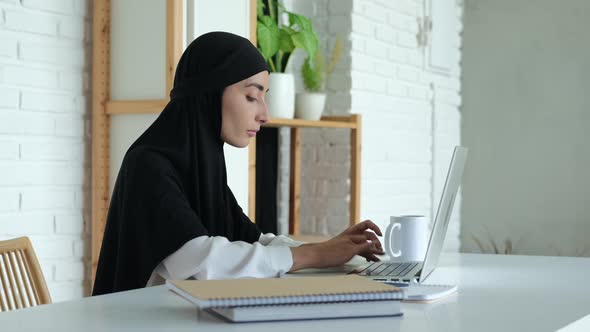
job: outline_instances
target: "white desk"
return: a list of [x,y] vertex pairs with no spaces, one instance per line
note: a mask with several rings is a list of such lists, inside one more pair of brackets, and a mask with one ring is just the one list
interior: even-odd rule
[[459,294],[428,304],[403,304],[403,317],[326,320],[286,322],[229,324],[219,320],[205,313],[197,314],[195,307],[167,290],[162,286],[67,302],[0,314],[0,331],[38,331],[53,330],[62,332],[79,331],[150,331],[159,330],[182,331],[339,331],[554,331],[590,313],[590,258],[582,258],[449,254],[442,257],[439,266],[428,282],[453,283],[459,284]]

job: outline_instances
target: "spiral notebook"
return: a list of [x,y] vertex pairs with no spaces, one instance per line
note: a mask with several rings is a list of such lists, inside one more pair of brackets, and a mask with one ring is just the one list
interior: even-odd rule
[[221,280],[167,280],[168,288],[198,307],[235,322],[304,319],[401,315],[399,302],[403,299],[404,293],[397,287],[374,281],[357,275],[290,278],[239,279]]
[[264,278],[213,280],[168,280],[167,284],[170,289],[196,305],[200,308],[292,304],[342,302],[391,300],[403,300],[403,292],[397,287],[374,281],[358,275],[346,275],[344,276],[310,277],[300,278]]
[[203,310],[227,321],[234,322],[250,322],[273,321],[296,320],[348,318],[395,316],[402,315],[400,300],[385,300],[383,301],[371,301],[324,303],[298,304],[265,306],[228,307],[222,308],[209,308]]

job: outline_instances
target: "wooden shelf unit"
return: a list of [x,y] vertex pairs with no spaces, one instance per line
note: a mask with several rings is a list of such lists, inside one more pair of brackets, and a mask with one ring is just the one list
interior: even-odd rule
[[[360,221],[360,178],[361,144],[361,116],[356,113],[350,116],[334,117],[323,117],[318,121],[313,121],[297,119],[282,119],[278,118],[272,119],[264,126],[277,128],[284,127],[291,128],[290,169],[289,234],[296,235],[300,235],[300,208],[301,160],[301,128],[349,128],[351,137],[350,186],[349,219],[349,224],[353,225]],[[256,194],[256,144],[255,139],[252,139],[249,145],[249,205],[248,212],[251,220],[255,220]]]

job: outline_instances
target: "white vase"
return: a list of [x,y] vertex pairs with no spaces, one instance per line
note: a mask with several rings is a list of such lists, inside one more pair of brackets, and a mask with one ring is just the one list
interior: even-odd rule
[[292,119],[294,116],[294,101],[295,97],[294,80],[293,74],[289,73],[270,73],[269,90],[265,98],[269,113],[271,118],[281,118]]
[[315,121],[320,120],[322,114],[324,110],[326,98],[326,93],[318,93],[304,92],[302,93],[298,93],[296,97],[295,108],[295,117],[300,119],[311,120]]

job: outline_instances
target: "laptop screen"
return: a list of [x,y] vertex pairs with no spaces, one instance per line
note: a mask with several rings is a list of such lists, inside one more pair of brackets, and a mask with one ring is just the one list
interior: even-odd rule
[[420,274],[420,283],[427,278],[437,265],[444,241],[455,199],[460,185],[466,159],[467,155],[467,148],[456,146],[454,150],[447,176],[434,222],[422,270]]

